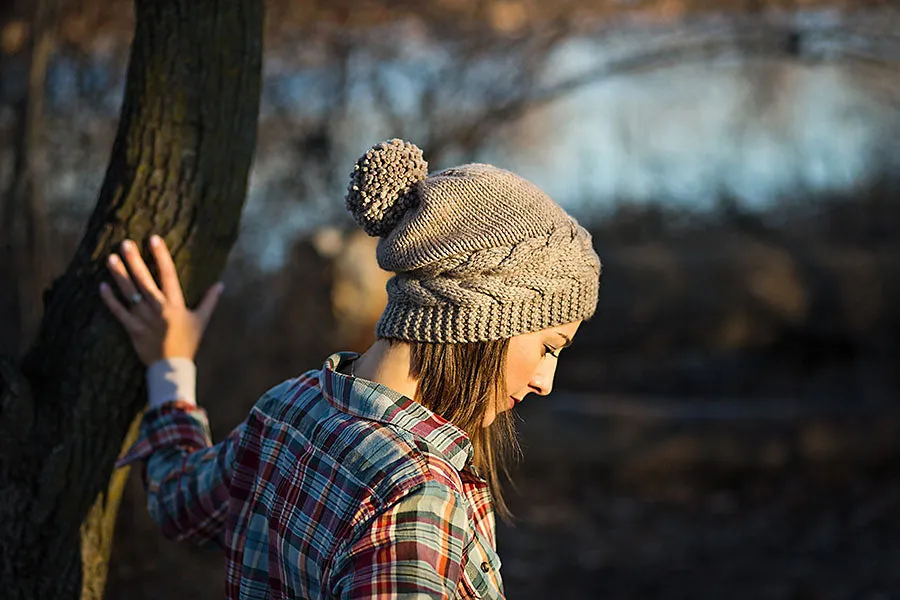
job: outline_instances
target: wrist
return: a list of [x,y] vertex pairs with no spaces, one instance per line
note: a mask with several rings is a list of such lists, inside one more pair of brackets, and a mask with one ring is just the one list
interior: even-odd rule
[[158,360],[149,365],[146,372],[148,391],[148,402],[151,408],[159,406],[167,402],[179,400],[196,405],[196,366],[191,358],[183,357],[171,357]]

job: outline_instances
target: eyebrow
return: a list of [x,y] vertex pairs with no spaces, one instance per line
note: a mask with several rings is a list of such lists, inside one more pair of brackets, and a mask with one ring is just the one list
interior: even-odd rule
[[565,343],[563,347],[569,347],[572,343],[572,339],[560,332],[556,331],[553,333],[555,333],[561,337],[565,340]]

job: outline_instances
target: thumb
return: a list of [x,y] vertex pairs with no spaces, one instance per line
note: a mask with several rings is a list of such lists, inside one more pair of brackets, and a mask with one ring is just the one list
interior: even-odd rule
[[207,291],[195,312],[201,323],[204,329],[209,322],[221,296],[224,289],[224,285],[221,281],[212,286]]

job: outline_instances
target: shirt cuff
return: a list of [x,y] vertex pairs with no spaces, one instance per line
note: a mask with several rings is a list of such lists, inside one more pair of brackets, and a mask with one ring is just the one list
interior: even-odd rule
[[148,403],[151,408],[156,408],[168,402],[181,401],[196,406],[196,367],[193,361],[187,358],[170,358],[157,361],[148,367],[146,374],[148,389]]

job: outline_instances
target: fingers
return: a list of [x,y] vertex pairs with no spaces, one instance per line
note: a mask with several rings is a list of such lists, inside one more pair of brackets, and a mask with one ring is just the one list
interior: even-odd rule
[[203,299],[194,314],[199,318],[202,327],[205,329],[209,322],[221,296],[225,286],[220,282],[211,287],[205,294]]
[[[184,309],[185,305],[183,293],[174,263],[164,241],[158,236],[154,235],[149,242],[159,270],[159,275],[162,291],[156,283],[134,242],[126,239],[121,245],[124,262],[115,254],[111,254],[108,259],[108,267],[116,285],[126,299],[135,299],[134,305],[130,307],[119,302],[109,288],[106,292],[115,304],[106,303],[112,308],[114,306],[130,315],[131,321],[139,324],[143,321],[158,320],[164,305],[176,309]],[[224,288],[221,282],[210,288],[194,313],[204,328],[209,322]]]
[[132,298],[139,293],[136,287],[132,281],[131,277],[121,259],[115,254],[111,254],[107,261],[109,270],[112,275],[114,281],[125,298]]
[[138,321],[151,321],[160,314],[160,305],[156,299],[140,290],[134,283],[123,262],[117,255],[113,254],[108,259],[108,267],[113,279],[123,296],[130,305],[126,305],[125,309]]
[[154,235],[150,240],[151,248],[158,268],[162,292],[169,304],[178,307],[184,306],[184,300],[183,293],[174,263],[166,245],[160,236]]
[[160,290],[142,257],[136,244],[130,240],[125,240],[121,245],[123,257],[127,264],[138,290],[146,300],[154,302],[158,306],[162,306],[165,302],[165,298],[163,294]]
[[143,329],[141,321],[136,317],[123,305],[118,300],[108,284],[102,283],[100,287],[100,294],[103,301],[116,318],[130,334],[136,333]]

